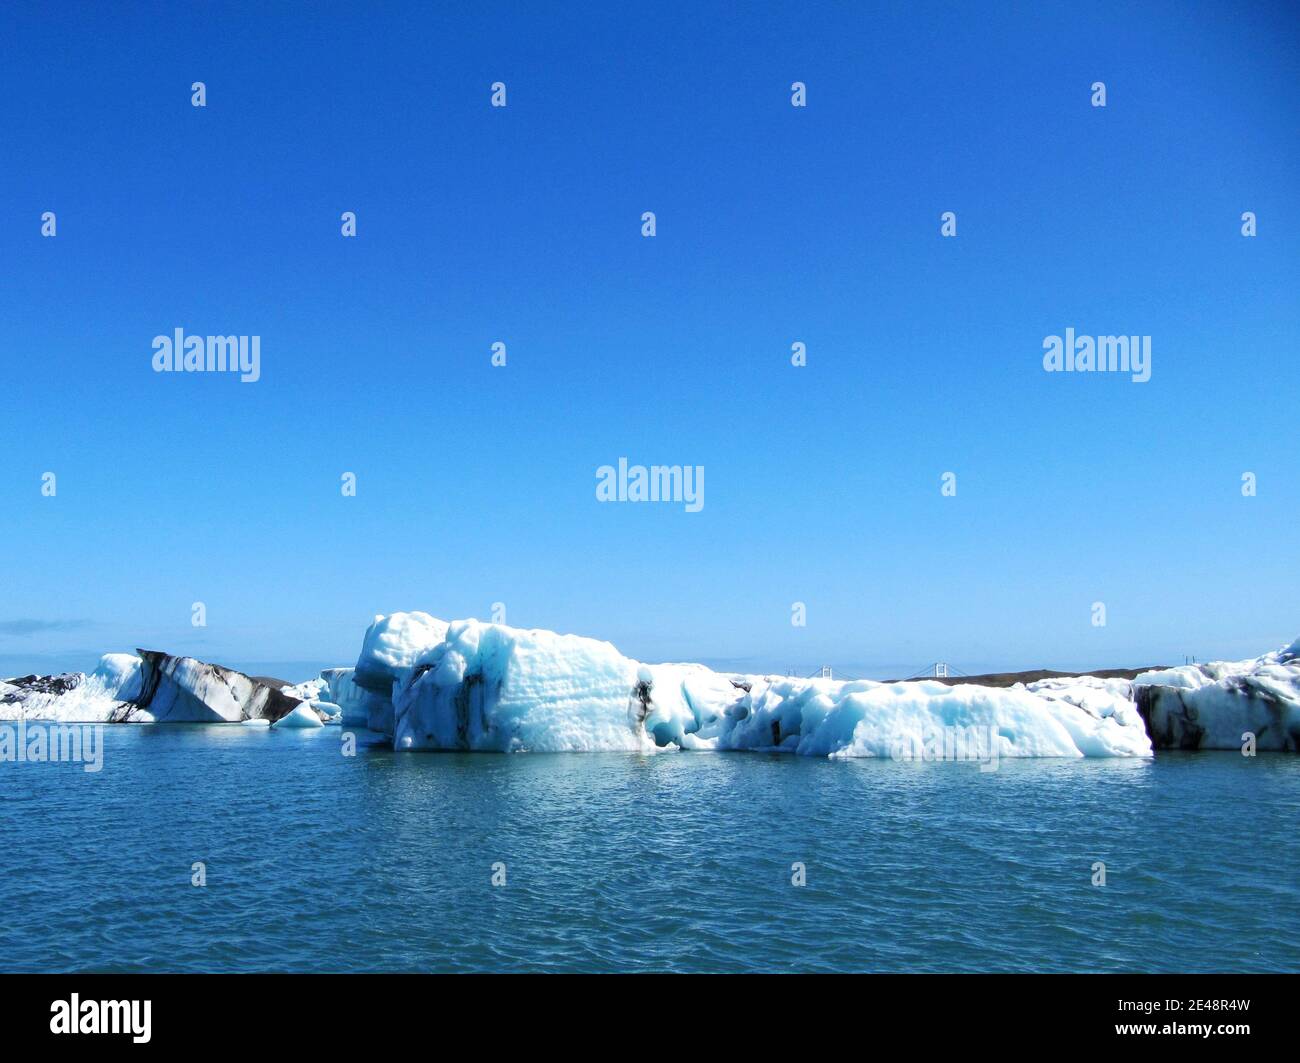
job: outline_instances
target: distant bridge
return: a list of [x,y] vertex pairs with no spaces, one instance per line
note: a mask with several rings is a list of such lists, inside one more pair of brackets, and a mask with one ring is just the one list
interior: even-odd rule
[[[970,674],[944,661],[935,661],[915,671],[900,681],[904,681],[919,678],[949,678],[955,676],[966,677]],[[787,677],[812,679],[816,678],[855,681],[865,678],[837,670],[831,665],[823,665],[817,670],[805,676],[801,675],[794,669],[788,669]]]

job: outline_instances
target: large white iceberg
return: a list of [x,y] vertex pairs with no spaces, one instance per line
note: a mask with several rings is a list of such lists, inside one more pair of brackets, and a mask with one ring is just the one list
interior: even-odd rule
[[430,749],[564,751],[635,750],[650,744],[641,731],[629,723],[629,696],[635,685],[637,666],[606,642],[542,631],[527,631],[465,619],[451,624],[443,640],[419,655],[410,667],[403,669],[393,689],[394,720],[393,739],[395,749]]
[[448,624],[419,610],[375,616],[363,639],[363,645],[351,678],[353,683],[362,689],[379,696],[369,702],[367,708],[367,727],[390,736],[393,732],[393,689],[398,677],[424,653],[441,642],[446,635]]
[[420,611],[410,611],[376,616],[364,635],[362,647],[352,679],[361,688],[383,695],[391,695],[392,685],[401,670],[410,666],[420,654],[444,640],[449,624]]
[[724,675],[695,664],[646,665],[623,656],[608,642],[471,620],[452,623],[443,641],[420,655],[400,676],[394,688],[394,748],[401,750],[585,751],[672,748],[699,750],[767,750],[822,756],[990,759],[998,757],[1151,756],[1151,744],[1134,706],[1109,688],[1062,687],[1040,693],[1020,685],[1007,689],[923,682],[893,683]]
[[719,735],[718,748],[782,750],[814,756],[992,760],[1002,757],[1150,756],[1153,750],[1141,720],[1130,702],[1118,711],[1098,712],[1067,698],[1036,692],[1018,684],[1010,688],[942,684],[936,681],[894,682],[785,679],[759,682],[729,713],[733,720]]

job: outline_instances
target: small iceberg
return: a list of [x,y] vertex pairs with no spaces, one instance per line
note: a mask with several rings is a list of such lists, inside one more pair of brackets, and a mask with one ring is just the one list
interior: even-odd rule
[[272,728],[305,729],[320,728],[324,725],[319,715],[312,707],[305,703],[300,703],[287,713],[272,724]]

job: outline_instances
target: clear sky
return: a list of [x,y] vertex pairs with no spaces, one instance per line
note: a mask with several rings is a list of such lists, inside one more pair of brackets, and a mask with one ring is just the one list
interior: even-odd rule
[[[1262,653],[1299,634],[1300,22],[1294,4],[1124,3],[1080,5],[679,4],[167,4],[5,5],[0,14],[0,347],[5,379],[0,454],[0,673],[89,666],[99,652],[143,646],[282,671],[352,663],[372,614],[404,609],[483,618],[501,601],[509,623],[599,636],[640,659],[695,659],[726,667],[904,675],[940,657],[963,669],[1114,666]],[[261,336],[261,380],[152,371],[152,338],[175,330]],[[1065,332],[1152,336],[1152,378],[1043,372],[1043,338]],[[616,461],[704,466],[705,506],[596,502],[596,468]],[[357,237],[340,235],[342,212],[357,213]],[[956,212],[957,236],[940,236],[942,212]],[[1242,212],[1256,212],[1258,236],[1241,236]],[[507,84],[507,107],[489,105],[494,81]],[[792,82],[807,84],[807,107],[791,106]],[[206,83],[206,108],[191,106],[192,82]],[[807,344],[807,366],[791,366],[793,342]],[[643,211],[656,212],[656,236],[641,236]],[[1092,82],[1106,83],[1106,107],[1092,107]],[[56,213],[57,236],[41,236],[43,212]],[[940,495],[942,473],[956,473],[957,495]],[[507,344],[507,366],[490,365],[495,341]]]

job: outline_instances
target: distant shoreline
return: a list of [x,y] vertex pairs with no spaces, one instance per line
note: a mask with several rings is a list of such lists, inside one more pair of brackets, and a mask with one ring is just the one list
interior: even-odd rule
[[1046,669],[973,675],[915,676],[904,679],[883,680],[888,683],[930,681],[935,681],[948,685],[972,684],[990,687],[1008,688],[1018,683],[1027,684],[1047,679],[1062,678],[1078,678],[1088,676],[1104,679],[1117,679],[1132,680],[1144,672],[1168,670],[1172,665],[1153,665],[1131,669],[1111,669],[1080,671],[1058,671]]

